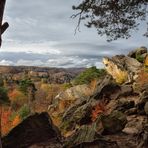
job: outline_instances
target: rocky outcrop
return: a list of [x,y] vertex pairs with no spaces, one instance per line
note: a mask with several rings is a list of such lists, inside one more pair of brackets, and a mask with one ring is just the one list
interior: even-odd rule
[[53,75],[49,75],[48,82],[49,80],[49,83],[61,84],[66,83],[70,83],[70,81],[76,76],[73,72],[73,75],[72,73],[64,72],[59,72],[57,73],[53,74],[55,75],[51,74]]
[[[95,90],[93,87],[93,92],[89,85],[80,85],[72,87],[61,93],[54,99],[51,106],[49,106],[49,112],[52,119],[60,119],[60,123],[58,126],[63,136],[61,140],[59,132],[53,125],[50,118],[48,120],[44,112],[42,116],[38,114],[31,116],[10,132],[3,140],[4,146],[12,147],[16,144],[25,148],[25,142],[29,148],[47,147],[60,148],[60,147],[69,148],[119,148],[148,148],[148,74],[145,70],[145,64],[137,59],[137,55],[143,56],[147,52],[145,48],[140,48],[127,56],[121,55],[110,58],[104,58],[103,61],[106,67],[108,74],[103,78],[96,81]],[[37,136],[39,132],[40,137],[45,137],[37,142],[38,136]],[[24,141],[19,137],[27,137]],[[32,131],[29,127],[33,127]],[[139,88],[136,91],[135,87]],[[16,141],[15,136],[18,140]]]
[[61,136],[59,131],[58,128],[53,125],[52,121],[47,113],[43,113],[39,114],[35,113],[37,114],[31,116],[26,119],[11,131],[7,136],[2,139],[3,148],[26,148],[36,143],[50,141],[50,143],[55,143],[55,145],[58,144],[59,148],[61,147],[60,140]]
[[103,58],[103,62],[108,73],[115,79],[117,83],[121,84],[126,82],[130,83],[134,80],[136,79],[138,73],[141,69],[142,68],[142,64],[136,60],[137,59],[132,58],[122,55],[117,55],[119,56],[115,56],[111,58],[106,58],[108,57]]
[[84,98],[91,95],[92,93],[92,91],[90,87],[88,87],[90,86],[85,84],[83,85],[78,85],[70,88],[65,91],[58,94],[54,99],[52,103],[53,104],[49,106],[48,109],[49,110],[53,108],[57,108],[55,109],[58,110],[61,112],[65,111],[69,106],[69,105],[73,103],[77,100],[83,98]]
[[[101,81],[99,81],[93,94],[89,97],[87,97],[79,99],[66,110],[62,117],[61,128],[61,130],[65,132],[65,130],[68,131],[76,130],[77,126],[86,125],[92,123],[92,113],[96,106],[96,104],[102,104],[102,106],[100,106],[102,110],[101,112],[105,110],[103,107],[105,107],[107,110],[108,115],[106,115],[102,116],[102,124],[105,126],[107,122],[106,121],[112,122],[117,121],[116,123],[111,125],[111,126],[115,125],[116,127],[112,128],[112,127],[109,129],[114,129],[114,133],[115,132],[119,131],[115,129],[120,129],[120,130],[124,127],[126,122],[121,121],[121,122],[116,118],[119,118],[115,115],[120,115],[126,119],[122,113],[117,112],[113,112],[117,107],[118,103],[119,102],[115,100],[120,96],[124,96],[129,94],[132,93],[132,89],[126,89],[126,87],[125,86],[121,87],[120,86],[113,83],[112,84],[111,78],[112,77],[108,76]],[[109,102],[114,99],[114,103],[109,104]],[[128,86],[127,86],[127,88],[132,88]],[[123,125],[120,125],[120,123],[123,123]]]

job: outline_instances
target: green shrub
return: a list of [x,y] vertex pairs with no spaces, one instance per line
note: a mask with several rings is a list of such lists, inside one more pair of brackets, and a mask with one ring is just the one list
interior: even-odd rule
[[137,60],[142,63],[144,63],[145,58],[141,55],[138,53],[136,55],[136,60]]
[[7,89],[3,87],[0,87],[0,102],[5,103],[9,103],[9,99],[7,91]]
[[26,104],[22,106],[18,112],[18,114],[21,118],[23,120],[24,119],[31,113],[29,108]]
[[105,69],[98,69],[94,66],[92,67],[87,69],[75,78],[73,82],[74,82],[74,85],[88,84],[89,83],[94,79],[97,79],[105,75],[106,73]]
[[63,85],[64,89],[67,89],[72,87],[72,84],[70,83],[64,83]]
[[21,80],[19,83],[19,90],[25,94],[26,95],[28,90],[28,86],[29,87],[34,85],[30,79],[23,79],[25,80]]
[[9,120],[12,122],[18,114],[17,112],[14,112],[10,115]]

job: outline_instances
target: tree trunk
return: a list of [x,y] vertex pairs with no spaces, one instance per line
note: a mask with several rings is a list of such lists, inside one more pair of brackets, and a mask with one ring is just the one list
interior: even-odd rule
[[7,0],[0,0],[0,48],[1,46],[2,41],[1,36],[8,27],[9,26],[7,22],[6,21],[3,25],[2,23],[3,19],[4,9],[6,1]]
[[[1,36],[8,27],[9,26],[7,22],[3,24],[2,23],[3,19],[4,9],[6,1],[7,0],[0,0],[0,46],[1,48],[2,41]],[[2,130],[1,132],[2,128],[1,125],[2,127],[1,123],[2,111],[2,106],[0,103],[0,148],[2,148],[1,134]]]

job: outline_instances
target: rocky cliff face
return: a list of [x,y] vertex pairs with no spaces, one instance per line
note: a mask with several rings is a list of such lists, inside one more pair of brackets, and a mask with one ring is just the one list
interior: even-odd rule
[[[59,141],[56,141],[59,132],[55,131],[51,122],[46,122],[42,119],[45,124],[39,123],[38,125],[38,120],[32,123],[33,119],[30,117],[23,122],[17,127],[10,132],[3,140],[4,147],[12,147],[16,144],[21,146],[21,143],[27,143],[32,138],[28,136],[32,134],[35,138],[40,133],[48,139],[40,139],[40,145],[35,142],[37,141],[29,142],[28,146],[44,148],[42,147],[50,147],[81,148],[147,148],[148,146],[148,75],[146,63],[147,63],[147,52],[146,48],[141,47],[143,48],[137,49],[132,52],[127,56],[122,55],[116,56],[112,58],[104,58],[103,61],[105,65],[107,72],[106,76],[102,79],[98,80],[96,84],[95,88],[92,92],[89,85],[85,85],[77,86],[73,87],[58,95],[53,102],[53,104],[48,108],[52,119],[53,119],[53,116],[60,118],[60,123],[58,126],[62,136]],[[42,124],[43,133],[39,130],[28,130],[32,127]],[[17,138],[15,137],[23,138],[29,137],[29,139],[17,142]],[[31,122],[31,126],[25,123],[29,120]],[[25,130],[27,127],[28,135],[24,134]],[[53,135],[53,142],[51,136],[51,135]]]
[[146,47],[137,48],[137,49],[132,51],[127,55],[129,56],[122,55],[118,55],[111,58],[106,58],[108,57],[103,58],[103,62],[107,71],[116,81],[118,83],[122,84],[126,82],[127,83],[132,83],[137,79],[138,75],[138,73],[145,67],[143,66],[147,66],[148,54],[147,48]]

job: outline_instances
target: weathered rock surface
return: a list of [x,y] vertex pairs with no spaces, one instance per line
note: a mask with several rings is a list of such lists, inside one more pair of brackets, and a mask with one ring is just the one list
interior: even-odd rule
[[132,58],[122,55],[117,55],[119,56],[115,56],[111,58],[103,58],[103,62],[108,73],[115,79],[117,83],[121,84],[125,82],[132,82],[135,78],[137,73],[141,70],[142,66],[143,65],[136,60],[137,59]]
[[98,148],[102,148],[106,147],[111,148],[118,148],[118,146],[116,142],[114,141],[112,141],[104,137],[97,133],[95,125],[91,126],[85,126],[87,125],[83,126],[76,132],[71,136],[69,137],[65,143],[65,146],[63,147],[68,148],[68,147],[71,148],[94,148],[92,147]]
[[84,98],[91,95],[92,94],[92,90],[91,89],[88,85],[84,84],[85,85],[78,85],[70,88],[63,92],[62,92],[56,96],[52,103],[53,104],[49,106],[48,109],[51,110],[49,109],[56,108],[58,110],[59,110],[60,113],[64,112],[69,106],[69,105],[74,103],[75,101],[79,99]]
[[52,143],[58,144],[60,148],[60,133],[58,129],[53,124],[50,118],[47,113],[43,113],[39,114],[36,114],[31,116],[26,119],[11,131],[7,136],[2,139],[3,148],[26,148],[36,143],[44,142],[49,141]]
[[127,122],[126,116],[121,112],[117,111],[115,111],[113,112],[109,115],[105,115],[101,116],[101,119],[102,125],[104,129],[104,133],[107,134],[114,134],[122,131],[122,128],[123,130]]
[[87,97],[85,96],[90,96],[92,93],[92,91],[90,87],[88,86],[90,85],[85,84],[83,85],[78,85],[70,88],[65,91],[60,93],[59,95],[55,97],[55,101],[57,100],[74,101],[80,98]]
[[130,115],[132,116],[127,116],[127,123],[124,129],[123,128],[123,132],[127,133],[128,134],[137,135],[140,131],[141,129],[142,131],[143,127],[147,122],[147,117],[142,115]]

